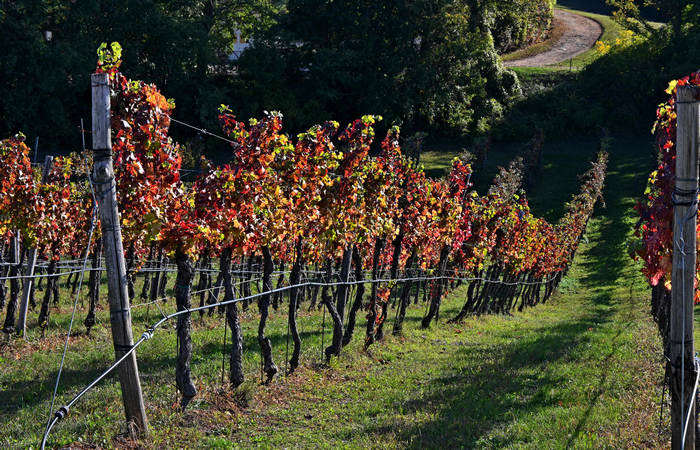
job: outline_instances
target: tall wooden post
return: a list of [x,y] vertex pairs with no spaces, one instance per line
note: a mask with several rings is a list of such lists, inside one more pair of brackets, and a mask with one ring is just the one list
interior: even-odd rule
[[[695,449],[695,433],[696,421],[695,400],[693,394],[696,376],[694,357],[693,311],[695,286],[697,197],[698,179],[698,145],[700,137],[700,103],[694,99],[699,91],[692,87],[679,87],[677,93],[677,105],[676,174],[674,204],[672,295],[670,329],[671,399],[672,449]],[[691,415],[684,441],[683,432],[688,411]]]
[[[33,278],[37,255],[37,247],[29,249],[26,269],[24,274],[26,278],[23,288],[22,297],[18,319],[15,331],[26,339],[26,320],[28,309],[29,300],[34,280]],[[42,173],[42,180],[46,180],[52,166],[53,158],[52,156],[46,156]]]
[[[92,129],[94,160],[92,178],[98,203],[108,283],[108,292],[111,327],[116,360],[121,357],[133,346],[133,340],[124,253],[119,218],[112,158],[110,100],[109,78],[107,74],[93,74],[91,78],[92,92]],[[148,425],[146,417],[135,351],[119,365],[118,371],[126,417],[130,432],[134,431],[143,436],[148,435]]]

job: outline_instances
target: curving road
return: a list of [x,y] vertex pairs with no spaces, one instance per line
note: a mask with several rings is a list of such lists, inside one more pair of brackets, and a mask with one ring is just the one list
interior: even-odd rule
[[554,19],[562,22],[565,29],[563,36],[548,51],[526,58],[505,62],[505,65],[509,67],[539,67],[559,63],[570,59],[590,49],[600,37],[603,31],[599,23],[586,17],[559,9],[555,9],[554,14]]

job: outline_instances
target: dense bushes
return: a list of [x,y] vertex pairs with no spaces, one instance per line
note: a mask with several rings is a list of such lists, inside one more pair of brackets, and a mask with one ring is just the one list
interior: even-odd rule
[[555,0],[503,0],[494,4],[490,14],[492,22],[491,27],[495,47],[501,53],[510,52],[537,42],[546,38],[552,23]]

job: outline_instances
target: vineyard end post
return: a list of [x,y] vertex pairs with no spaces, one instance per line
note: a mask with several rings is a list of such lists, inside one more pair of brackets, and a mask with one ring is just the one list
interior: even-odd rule
[[[670,335],[670,354],[671,376],[670,388],[672,404],[671,413],[672,449],[695,449],[695,429],[697,420],[693,393],[697,373],[695,365],[694,346],[694,304],[696,261],[696,234],[698,187],[698,144],[700,137],[700,103],[696,99],[699,89],[691,87],[678,87],[676,109],[677,107],[676,175],[673,199],[674,216],[673,233],[673,256]],[[690,418],[684,440],[683,432],[688,414]]]
[[[26,277],[24,282],[21,302],[20,306],[19,315],[16,327],[17,333],[20,334],[26,341],[26,320],[30,295],[34,280],[34,271],[36,263],[37,253],[36,245],[29,250],[27,264],[24,275]],[[45,158],[42,174],[42,180],[46,180],[53,163],[53,157],[47,155]]]
[[[112,158],[110,101],[109,74],[104,73],[91,75],[92,105],[93,167],[92,178],[98,203],[107,276],[111,328],[116,360],[132,349],[133,343],[129,297],[127,285],[126,269],[118,209],[116,187]],[[129,432],[145,436],[149,433],[135,351],[118,366],[122,395]]]

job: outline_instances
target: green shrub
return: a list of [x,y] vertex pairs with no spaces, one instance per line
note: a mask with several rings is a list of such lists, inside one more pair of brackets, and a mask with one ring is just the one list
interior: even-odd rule
[[495,46],[499,53],[505,53],[513,51],[543,40],[547,35],[551,27],[555,0],[502,0],[494,3],[490,12],[491,28]]

